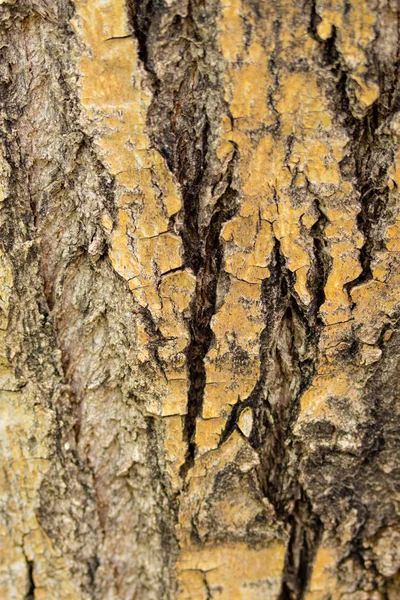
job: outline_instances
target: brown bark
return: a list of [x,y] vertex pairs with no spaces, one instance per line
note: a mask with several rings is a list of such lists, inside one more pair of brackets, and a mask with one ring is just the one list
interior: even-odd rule
[[0,4],[1,49],[0,64],[1,355],[0,596],[5,599],[182,600],[395,600],[400,597],[399,438],[400,193],[399,5],[395,0],[308,1],[276,0],[4,0]]

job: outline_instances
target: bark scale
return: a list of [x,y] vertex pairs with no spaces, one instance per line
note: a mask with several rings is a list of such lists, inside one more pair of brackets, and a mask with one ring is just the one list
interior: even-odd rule
[[0,3],[0,101],[1,345],[0,596],[7,599],[64,600],[212,600],[395,600],[400,597],[399,437],[400,285],[400,156],[399,7],[396,0],[307,1],[281,0],[5,0]]

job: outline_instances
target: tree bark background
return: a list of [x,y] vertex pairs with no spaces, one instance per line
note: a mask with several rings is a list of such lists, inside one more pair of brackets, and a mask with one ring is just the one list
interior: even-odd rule
[[236,600],[395,600],[400,597],[399,363],[400,359],[400,157],[399,6],[396,0],[35,0],[0,1],[0,104],[1,342],[0,597],[5,599],[66,600]]

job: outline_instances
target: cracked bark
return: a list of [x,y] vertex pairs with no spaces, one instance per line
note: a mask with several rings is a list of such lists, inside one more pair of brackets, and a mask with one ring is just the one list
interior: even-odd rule
[[2,598],[109,600],[154,599],[395,600],[400,597],[399,436],[400,197],[399,10],[397,2],[311,2],[232,0],[3,1],[0,7],[0,206],[1,247],[0,258],[1,530],[0,593]]

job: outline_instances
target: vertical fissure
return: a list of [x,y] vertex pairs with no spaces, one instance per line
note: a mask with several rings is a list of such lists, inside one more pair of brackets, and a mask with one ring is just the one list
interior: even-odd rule
[[236,426],[242,408],[249,406],[253,408],[256,424],[251,433],[250,442],[260,455],[259,477],[263,493],[274,506],[278,519],[285,524],[290,534],[282,575],[281,600],[302,600],[311,574],[313,561],[322,535],[322,525],[298,480],[297,466],[300,458],[294,458],[293,429],[298,416],[301,396],[310,384],[318,366],[318,342],[322,326],[319,310],[325,299],[324,290],[331,265],[324,232],[328,221],[316,199],[319,217],[311,230],[314,247],[314,260],[310,270],[309,284],[314,296],[309,307],[305,308],[297,301],[294,289],[296,275],[288,269],[278,238],[276,239],[269,268],[271,276],[264,280],[262,286],[262,300],[265,322],[265,326],[260,336],[260,376],[250,396],[234,405],[220,440],[220,445],[225,442]]
[[281,580],[280,600],[301,600],[304,596],[311,573],[313,561],[322,533],[322,526],[303,490],[298,478],[298,468],[299,458],[293,442],[293,428],[299,413],[301,396],[310,384],[318,366],[318,341],[322,326],[319,310],[325,299],[324,289],[330,268],[324,237],[324,231],[327,220],[318,203],[319,217],[311,231],[314,244],[314,261],[311,268],[309,285],[313,292],[313,299],[308,308],[303,308],[297,300],[294,290],[295,276],[288,268],[278,239],[276,239],[270,267],[271,276],[263,282],[262,294],[266,326],[261,335],[261,374],[259,382],[249,400],[254,409],[257,423],[250,440],[261,456],[259,476],[264,494],[273,505],[277,516],[286,526],[290,535]]
[[[377,69],[380,74],[380,94],[364,116],[355,116],[348,91],[349,85],[349,74],[343,63],[337,44],[337,29],[332,25],[332,35],[327,40],[323,40],[318,36],[317,27],[320,18],[316,10],[315,0],[311,5],[310,34],[321,46],[323,64],[330,70],[336,82],[336,96],[332,97],[337,112],[340,116],[351,141],[349,145],[350,151],[340,163],[342,177],[352,179],[359,194],[360,211],[357,217],[357,225],[364,238],[364,242],[360,250],[360,263],[363,271],[353,280],[345,284],[345,289],[350,295],[353,288],[373,278],[371,267],[374,256],[384,247],[381,232],[382,219],[386,216],[389,192],[388,183],[388,170],[394,160],[393,139],[385,125],[400,108],[400,98],[396,91],[399,67],[394,65],[391,70]],[[377,58],[373,57],[374,67],[378,64]]]
[[289,459],[286,441],[291,438],[292,429],[298,415],[300,398],[309,384],[317,366],[317,358],[316,351],[320,328],[317,318],[317,308],[309,312],[301,308],[293,292],[295,277],[286,266],[286,262],[280,246],[279,240],[275,240],[275,247],[270,268],[271,277],[265,280],[263,287],[263,302],[265,313],[266,326],[261,336],[262,341],[260,390],[262,393],[256,396],[256,409],[261,422],[261,428],[256,428],[252,441],[261,453],[264,480],[263,484],[266,494],[273,503],[279,516],[284,517],[286,513],[284,506],[290,495],[285,465]]
[[372,263],[374,258],[379,251],[384,249],[384,244],[380,230],[389,198],[388,177],[388,169],[393,162],[394,156],[389,137],[379,133],[379,126],[382,122],[378,115],[379,108],[376,103],[365,118],[357,124],[354,135],[356,140],[354,152],[355,162],[356,186],[360,195],[360,205],[361,209],[357,217],[357,225],[364,238],[364,242],[360,250],[360,263],[363,270],[359,276],[345,285],[346,290],[350,294],[353,288],[373,278],[372,269]]
[[197,418],[201,416],[206,380],[206,371],[204,361],[210,347],[213,337],[211,326],[211,320],[216,311],[216,295],[222,260],[222,250],[220,235],[223,224],[235,214],[238,193],[230,187],[236,158],[233,158],[228,169],[228,188],[217,203],[206,234],[204,245],[204,254],[201,258],[196,277],[196,287],[195,296],[192,303],[192,317],[189,325],[190,331],[190,342],[187,353],[189,379],[188,402],[188,410],[185,419],[184,435],[187,443],[187,450],[185,463],[183,464],[181,473],[184,478],[189,468],[193,465],[196,449],[195,439]]
[[34,600],[35,596],[35,591],[36,587],[34,581],[33,575],[34,569],[34,561],[30,560],[28,560],[25,555],[27,570],[27,589],[26,593],[24,597],[24,600]]
[[322,525],[319,519],[313,512],[311,504],[306,498],[302,490],[300,496],[295,502],[294,508],[288,520],[290,532],[290,536],[287,549],[282,577],[281,589],[278,600],[303,600],[311,574],[316,551],[318,547],[322,533]]
[[317,221],[311,228],[310,233],[313,240],[313,253],[314,263],[312,267],[309,279],[309,286],[313,293],[313,297],[311,302],[310,313],[315,327],[320,331],[322,324],[320,310],[325,301],[325,287],[332,264],[332,258],[329,254],[329,249],[325,234],[325,229],[328,223],[328,219],[324,213],[318,199],[316,199],[315,204],[319,214]]
[[[211,55],[216,52],[214,45],[216,8],[212,1],[209,6],[196,0],[188,0],[184,7],[170,9],[157,0],[149,0],[144,2],[130,1],[128,6],[131,24],[137,40],[140,57],[149,76],[154,98],[148,112],[148,123],[151,139],[181,186],[183,206],[180,217],[174,221],[180,221],[179,233],[182,239],[184,254],[184,267],[190,269],[196,277],[195,293],[191,305],[191,315],[187,322],[190,339],[186,352],[188,383],[187,413],[184,418],[184,440],[187,445],[186,457],[181,469],[182,479],[193,464],[196,451],[196,421],[201,416],[206,379],[205,359],[213,339],[211,320],[216,310],[217,285],[222,265],[222,250],[220,235],[223,224],[235,214],[238,202],[238,192],[234,189],[233,181],[238,155],[237,146],[228,165],[220,169],[212,142],[224,104],[222,78]],[[162,78],[157,70],[163,65]],[[216,108],[210,110],[210,98]],[[224,190],[215,196],[214,189]],[[212,198],[205,201],[207,195]]]
[[[394,159],[393,145],[385,125],[398,106],[387,100],[383,101],[382,96],[385,92],[394,98],[393,82],[389,83],[385,74],[380,81],[380,96],[362,117],[355,111],[349,94],[350,78],[337,46],[337,30],[333,26],[331,37],[325,41],[318,37],[317,28],[320,18],[316,10],[316,3],[311,1],[310,35],[320,43],[323,66],[333,74],[337,93],[332,95],[332,102],[350,140],[345,157],[339,165],[343,179],[351,180],[359,195],[360,211],[357,218],[357,225],[364,238],[360,253],[361,274],[344,286],[350,296],[353,288],[373,278],[373,262],[379,251],[384,249],[382,233],[383,223],[388,217],[388,170]],[[282,577],[282,585],[279,600],[301,600],[305,595],[310,578],[316,552],[323,533],[323,524],[299,483],[296,494],[297,498],[293,509],[287,518],[290,534]],[[317,332],[322,326],[319,309],[325,300],[324,288],[331,265],[327,243],[324,232],[327,222],[322,206],[316,202],[320,216],[311,230],[314,247],[314,263],[310,280],[310,287],[313,291],[311,331]],[[315,365],[318,358],[315,354]]]

